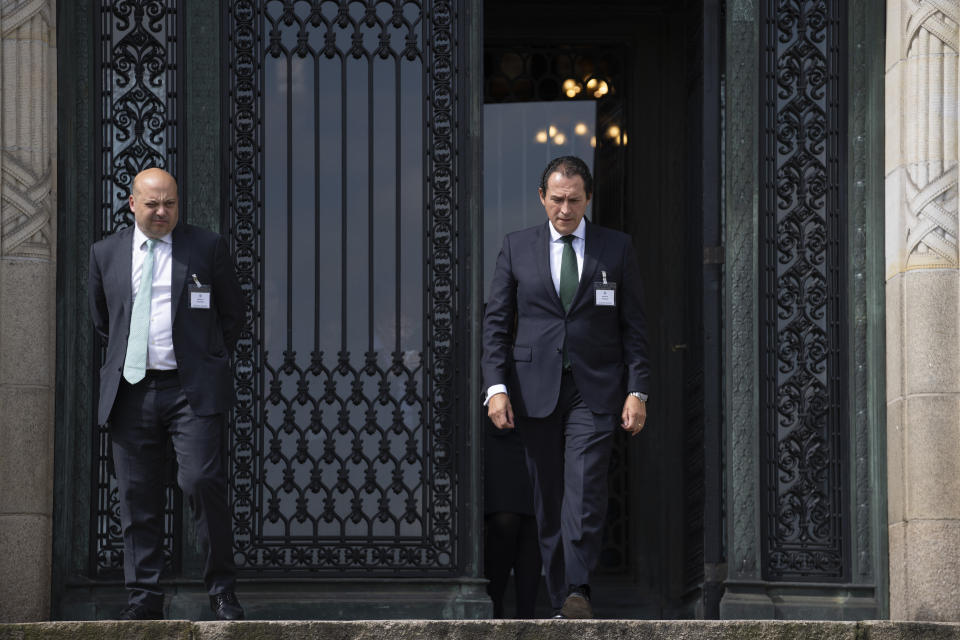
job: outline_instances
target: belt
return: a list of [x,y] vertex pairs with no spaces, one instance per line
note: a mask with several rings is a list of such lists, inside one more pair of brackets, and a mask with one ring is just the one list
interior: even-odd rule
[[176,377],[179,374],[177,369],[162,370],[156,369],[147,369],[145,373],[145,379],[164,379]]

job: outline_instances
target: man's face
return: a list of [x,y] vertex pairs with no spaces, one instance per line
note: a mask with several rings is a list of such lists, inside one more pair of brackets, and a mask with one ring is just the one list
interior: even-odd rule
[[129,201],[129,206],[134,215],[137,225],[147,237],[158,239],[170,233],[178,223],[178,197],[176,181],[170,175],[160,169],[151,169],[143,172],[136,177]]
[[584,215],[590,200],[585,193],[583,178],[579,174],[569,178],[558,171],[550,175],[546,184],[546,192],[539,190],[540,198],[548,217],[554,228],[560,235],[569,235],[578,227]]

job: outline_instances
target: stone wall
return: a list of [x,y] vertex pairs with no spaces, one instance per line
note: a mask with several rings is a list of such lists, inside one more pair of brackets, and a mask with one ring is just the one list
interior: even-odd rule
[[895,619],[960,620],[960,375],[958,235],[958,46],[960,42],[960,0],[888,0],[886,71],[886,265],[888,501],[891,617]]
[[54,413],[56,246],[55,235],[56,188],[56,0],[0,0],[0,621],[46,620],[50,614],[50,590]]

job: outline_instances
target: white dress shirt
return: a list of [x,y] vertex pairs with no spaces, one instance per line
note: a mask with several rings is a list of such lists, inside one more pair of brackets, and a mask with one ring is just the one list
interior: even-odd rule
[[[157,240],[154,246],[154,263],[146,369],[172,370],[177,368],[172,339],[172,311],[171,288],[172,264],[172,239],[170,233]],[[146,242],[148,238],[135,224],[133,243],[131,279],[132,292],[131,305],[139,290],[144,260],[147,253]]]
[[[549,244],[551,273],[555,289],[559,296],[560,280],[560,275],[564,242],[561,234],[557,232],[551,222],[548,226],[552,240]],[[578,281],[582,274],[585,245],[585,220],[581,219],[580,223],[573,233],[574,238],[572,244],[577,259],[578,275]],[[484,403],[486,407],[490,397],[498,393],[507,393],[507,387],[503,384],[495,384],[488,388]]]
[[[549,245],[550,254],[551,274],[558,296],[560,291],[560,276],[563,250],[564,246],[563,236],[556,231],[552,223],[548,225],[551,236],[551,241]],[[582,275],[585,245],[585,222],[582,218],[579,224],[572,234],[574,238],[572,242],[572,246],[576,255],[578,271],[578,282]]]

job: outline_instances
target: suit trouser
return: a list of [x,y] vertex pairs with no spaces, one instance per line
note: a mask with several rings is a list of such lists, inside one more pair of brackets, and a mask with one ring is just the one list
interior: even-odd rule
[[163,605],[163,593],[158,582],[163,569],[164,475],[163,462],[167,438],[171,438],[178,465],[177,482],[193,509],[198,541],[205,552],[204,581],[211,595],[234,589],[233,537],[227,499],[227,487],[223,449],[225,428],[223,415],[197,416],[191,409],[175,372],[151,375],[134,386],[122,381],[111,417],[110,434],[119,490],[120,512],[124,544],[124,574],[130,604],[143,604],[158,611]]
[[519,417],[517,427],[524,445],[528,469],[533,487],[534,499],[541,553],[549,599],[554,610],[561,607],[570,586],[589,584],[591,574],[598,564],[602,543],[602,534],[607,508],[609,463],[615,429],[620,417],[612,414],[594,414],[585,404],[570,374],[565,373],[562,378],[558,404],[551,416],[540,419]]

